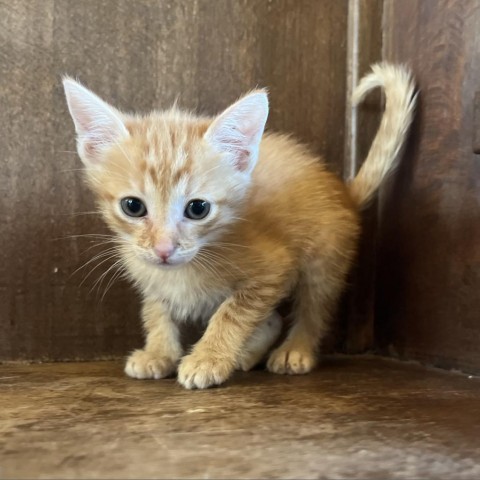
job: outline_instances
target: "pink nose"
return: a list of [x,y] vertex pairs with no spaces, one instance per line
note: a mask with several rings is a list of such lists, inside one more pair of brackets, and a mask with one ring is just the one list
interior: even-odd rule
[[157,256],[164,262],[166,262],[170,256],[174,253],[175,249],[175,246],[171,240],[169,240],[165,239],[158,242],[154,247],[154,251]]

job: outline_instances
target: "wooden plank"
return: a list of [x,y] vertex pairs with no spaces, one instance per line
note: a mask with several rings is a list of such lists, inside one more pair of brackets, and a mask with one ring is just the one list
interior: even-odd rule
[[66,73],[77,77],[107,100],[127,111],[169,107],[179,95],[179,105],[213,114],[256,85],[270,87],[272,106],[269,128],[292,132],[327,156],[334,170],[342,171],[344,137],[347,0],[320,2],[313,0],[214,0],[164,0],[160,1],[100,0],[0,0],[0,90],[1,204],[3,216],[0,257],[0,359],[87,359],[123,355],[140,343],[139,303],[130,286],[116,282],[102,301],[103,284],[98,298],[88,292],[107,264],[102,265],[81,285],[83,273],[71,275],[102,247],[85,252],[94,242],[77,235],[107,233],[101,220],[93,215],[76,215],[93,209],[93,198],[81,181],[75,149],[73,126],[67,112],[59,79]]
[[[381,60],[382,52],[382,24],[383,0],[349,0],[349,25],[348,34],[349,44],[347,64],[348,68],[345,150],[345,158],[344,179],[352,179],[358,171],[366,157],[377,129],[382,112],[381,95],[377,92],[371,94],[358,108],[352,109],[350,100],[353,90],[360,80],[370,69],[371,65]],[[375,203],[362,214],[362,234],[356,263],[350,276],[350,287],[345,296],[339,329],[336,340],[338,349],[352,353],[364,352],[374,347],[374,323],[376,226],[377,208]]]
[[3,478],[173,479],[263,479],[274,478],[303,479],[455,479],[472,480],[480,478],[480,451],[478,447],[480,406],[480,380],[379,359],[342,357],[327,360],[320,369],[309,374],[289,378],[260,371],[239,372],[223,387],[200,392],[187,391],[172,379],[138,381],[125,378],[121,362],[111,362],[0,366],[2,429],[0,440]]
[[479,206],[480,168],[479,157],[472,152],[474,98],[480,76],[480,66],[478,26],[480,22],[480,3],[475,0],[452,1],[448,0],[387,0],[385,6],[385,57],[391,61],[406,62],[412,66],[420,88],[420,104],[410,144],[399,170],[382,196],[378,282],[377,328],[379,345],[384,351],[448,368],[457,368],[467,371],[480,372],[480,321],[480,211]]

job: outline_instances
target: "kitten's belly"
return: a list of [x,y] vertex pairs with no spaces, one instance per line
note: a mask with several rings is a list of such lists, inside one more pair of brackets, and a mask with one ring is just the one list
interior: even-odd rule
[[219,306],[231,293],[230,288],[211,278],[201,278],[189,269],[181,269],[169,271],[156,269],[147,278],[143,278],[140,282],[143,287],[143,292],[148,298],[157,299],[169,307],[173,319],[177,321],[194,320],[208,321]]

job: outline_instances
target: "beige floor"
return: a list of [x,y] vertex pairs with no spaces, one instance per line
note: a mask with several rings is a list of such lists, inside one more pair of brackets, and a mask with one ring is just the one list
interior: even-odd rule
[[328,359],[314,374],[298,377],[277,376],[260,371],[237,375],[224,387],[205,391],[186,391],[172,380],[154,381],[134,381],[123,376],[121,364],[114,362],[0,366],[0,478],[329,478],[480,479],[480,380],[377,359],[363,358]]

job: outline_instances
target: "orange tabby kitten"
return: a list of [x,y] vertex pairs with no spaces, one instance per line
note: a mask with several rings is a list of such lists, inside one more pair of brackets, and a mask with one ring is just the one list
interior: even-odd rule
[[[139,116],[121,113],[72,79],[64,79],[65,94],[76,131],[78,152],[85,165],[88,183],[97,196],[102,213],[111,229],[118,235],[118,246],[124,266],[144,296],[143,318],[146,334],[145,349],[134,351],[127,361],[125,372],[133,378],[164,378],[178,370],[178,381],[187,388],[204,388],[223,383],[237,367],[247,371],[265,356],[280,334],[281,320],[275,309],[281,300],[293,292],[295,300],[294,322],[283,344],[270,353],[266,368],[275,373],[301,374],[308,372],[315,366],[319,344],[327,329],[355,253],[359,231],[359,211],[374,195],[381,182],[392,170],[412,119],[415,101],[413,83],[409,73],[400,67],[379,63],[361,82],[353,96],[356,104],[374,87],[383,87],[386,97],[385,113],[368,157],[356,178],[347,187],[303,146],[286,136],[263,133],[268,113],[267,93],[262,90],[252,91],[215,118],[198,117],[176,109]],[[179,338],[179,324],[189,319],[208,321],[204,335],[189,354],[184,355]]]

